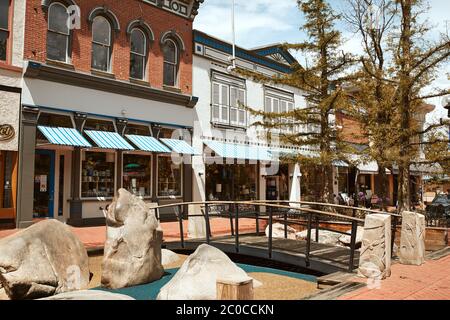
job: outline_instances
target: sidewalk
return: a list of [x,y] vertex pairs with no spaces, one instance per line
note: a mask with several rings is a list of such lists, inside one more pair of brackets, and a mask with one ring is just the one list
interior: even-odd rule
[[[84,227],[78,228],[74,227],[70,227],[73,233],[76,234],[83,243],[87,249],[94,248],[103,247],[106,239],[106,229],[105,225],[100,227]],[[168,242],[172,241],[176,241],[180,239],[179,230],[179,222],[166,222],[161,224],[163,232],[164,241]],[[211,230],[213,235],[217,236],[230,234],[230,220],[225,218],[215,218],[211,220]],[[254,219],[239,219],[239,228],[240,232],[256,232],[256,223]],[[0,239],[20,231],[15,229],[13,230],[0,230]],[[186,219],[183,223],[184,236],[187,240],[188,222]],[[260,231],[263,232],[264,230],[261,220],[260,225]]]
[[[428,260],[421,266],[415,266],[395,264],[391,267],[392,273],[390,277],[382,281],[378,289],[370,289],[366,287],[359,289],[341,296],[338,300],[450,300],[450,254],[438,260]],[[349,281],[364,282],[367,280],[360,278],[354,278]]]

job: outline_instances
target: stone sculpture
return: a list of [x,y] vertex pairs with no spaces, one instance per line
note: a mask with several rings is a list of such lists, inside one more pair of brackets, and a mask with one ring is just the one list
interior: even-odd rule
[[[225,278],[236,282],[245,281],[251,279],[246,272],[234,264],[223,252],[216,248],[209,245],[204,244],[199,246],[195,252],[189,256],[175,275],[160,291],[157,298],[159,300],[216,300],[216,285],[217,280]],[[262,285],[260,282],[254,281],[254,287]]]
[[75,290],[87,288],[89,283],[89,268],[87,252],[80,240],[73,234],[68,226],[56,220],[46,220],[33,225],[26,229],[0,240],[0,281],[6,293],[10,299],[35,299]]
[[411,265],[422,265],[425,260],[425,216],[421,214],[413,212],[406,211],[402,213],[402,223],[400,244],[399,255],[400,263]]
[[[284,224],[278,223],[276,223],[272,225],[272,238],[285,238],[285,228]],[[293,227],[287,226],[287,239],[291,239],[295,240],[296,238],[296,231]],[[269,237],[269,226],[267,226],[265,232],[266,237]]]
[[99,290],[80,290],[82,291],[77,291],[60,294],[53,296],[45,298],[39,300],[136,300],[129,296],[121,294],[113,293],[108,292]]
[[107,230],[107,237],[104,250],[104,256],[102,266],[102,277],[101,282],[104,287],[116,289],[148,283],[160,279],[164,272],[161,262],[161,246],[163,233],[156,218],[154,210],[141,199],[123,189],[118,190],[118,196],[109,207],[106,214]]
[[384,214],[371,214],[366,216],[365,221],[362,245],[360,253],[358,275],[365,277],[380,280],[390,276],[391,256],[391,219],[390,215]]

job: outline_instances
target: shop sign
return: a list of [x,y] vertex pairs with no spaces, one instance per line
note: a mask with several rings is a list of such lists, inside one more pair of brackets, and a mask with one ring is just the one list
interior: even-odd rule
[[0,141],[8,141],[14,138],[15,134],[15,130],[14,130],[13,126],[12,126],[8,124],[2,124],[4,125],[0,125]]

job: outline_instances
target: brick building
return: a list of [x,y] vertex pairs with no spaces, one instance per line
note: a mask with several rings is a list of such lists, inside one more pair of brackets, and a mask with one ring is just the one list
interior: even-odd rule
[[190,135],[193,125],[193,110],[198,98],[192,96],[192,24],[202,0],[159,1],[155,0],[98,1],[88,0],[31,0],[26,2],[23,84],[19,146],[18,209],[17,225],[25,228],[37,218],[56,218],[74,225],[103,223],[104,219],[102,209],[121,186],[141,196],[147,201],[163,203],[187,201],[191,199],[191,171],[189,161],[177,161],[177,158],[189,158],[193,151],[190,145]]

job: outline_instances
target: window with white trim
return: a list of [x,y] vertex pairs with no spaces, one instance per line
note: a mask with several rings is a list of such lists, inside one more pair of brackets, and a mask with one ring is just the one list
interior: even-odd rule
[[143,31],[137,28],[132,30],[130,38],[131,38],[130,59],[130,77],[135,79],[144,80],[146,76],[146,72],[147,48],[147,40],[145,35]]
[[[294,97],[287,94],[278,95],[273,91],[267,91],[265,98],[265,113],[286,113],[294,111]],[[279,128],[273,129],[272,132],[279,133],[293,133],[297,131],[297,127],[293,125],[295,121],[293,117],[282,116],[271,121],[274,123],[280,123],[284,125]]]
[[[212,93],[212,100],[211,121],[214,123],[233,126],[243,127],[247,127],[247,110],[245,109],[246,101],[246,92],[244,82],[238,83],[230,82],[214,81],[214,76],[213,74]],[[221,75],[216,77],[222,77]]]
[[6,61],[8,56],[8,49],[10,34],[10,29],[9,31],[10,25],[9,17],[10,9],[10,0],[0,0],[0,61]]
[[96,16],[92,24],[92,68],[98,70],[106,72],[110,72],[111,66],[112,41],[111,24],[105,17],[101,16]]

